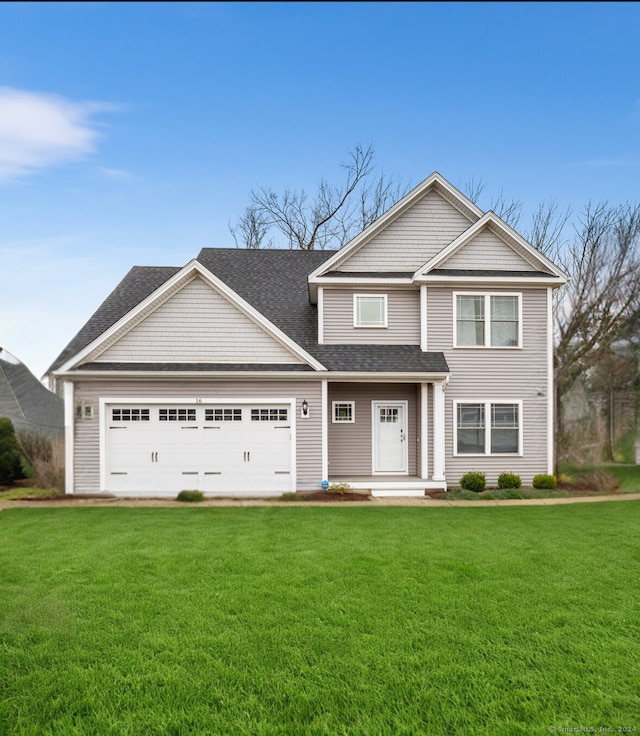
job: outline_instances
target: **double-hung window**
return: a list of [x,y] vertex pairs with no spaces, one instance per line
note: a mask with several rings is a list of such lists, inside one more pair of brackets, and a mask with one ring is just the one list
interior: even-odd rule
[[498,294],[456,293],[454,297],[455,329],[455,347],[521,347],[521,294]]
[[387,294],[353,294],[353,303],[354,327],[387,328]]
[[456,429],[455,454],[485,455],[522,454],[522,402],[499,402],[484,401],[480,402],[455,402],[455,423]]

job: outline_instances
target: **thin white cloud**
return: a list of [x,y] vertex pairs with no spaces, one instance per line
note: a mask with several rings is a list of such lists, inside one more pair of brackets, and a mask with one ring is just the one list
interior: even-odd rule
[[0,181],[13,181],[42,169],[63,164],[83,157],[95,151],[98,134],[95,123],[90,119],[98,112],[115,109],[112,105],[88,102],[75,102],[57,95],[29,92],[7,87],[0,87]]
[[120,169],[102,167],[99,170],[100,175],[107,179],[114,181],[135,181],[138,179],[135,175],[128,171]]
[[583,161],[584,165],[591,168],[607,168],[631,166],[635,165],[635,161],[628,159],[609,159],[603,158],[601,159],[594,159]]

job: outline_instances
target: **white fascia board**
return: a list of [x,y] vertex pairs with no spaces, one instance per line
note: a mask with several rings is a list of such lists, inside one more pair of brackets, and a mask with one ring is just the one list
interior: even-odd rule
[[[464,246],[488,225],[492,225],[497,229],[517,242],[529,257],[525,259],[533,266],[536,266],[536,261],[550,271],[558,279],[561,284],[566,282],[568,278],[560,269],[514,230],[504,223],[494,212],[489,211],[419,269],[414,273],[414,280],[418,281],[425,277],[430,271],[436,268]],[[522,253],[517,254],[525,258]]]
[[251,381],[289,381],[293,379],[303,382],[322,380],[348,382],[398,382],[405,383],[443,381],[449,378],[451,374],[444,372],[377,372],[322,371],[306,372],[281,371],[270,373],[259,371],[248,372],[206,371],[181,371],[177,372],[157,371],[98,371],[81,369],[65,374],[55,374],[70,381],[85,379],[111,381],[115,378],[120,379],[147,381],[151,379],[178,380],[189,380],[200,379],[209,381],[215,379]]
[[411,206],[436,184],[448,193],[451,198],[458,201],[463,208],[471,211],[480,218],[484,214],[478,207],[448,182],[438,172],[434,172],[388,210],[342,248],[309,275],[308,279],[309,283],[316,283],[316,279],[325,273],[334,269],[337,264],[343,261],[359,248],[368,240],[373,237],[386,227],[402,213]]
[[308,353],[216,276],[198,261],[194,259],[126,314],[72,358],[67,361],[55,374],[64,373],[80,363],[85,357],[98,348],[122,328],[134,320],[139,314],[156,301],[160,300],[164,294],[182,280],[192,274],[198,274],[213,287],[217,290],[248,317],[262,328],[282,345],[316,370],[325,370],[321,363]]
[[437,372],[422,372],[418,373],[388,372],[371,373],[338,371],[332,371],[327,375],[328,381],[371,383],[383,382],[404,383],[430,383],[436,381],[443,381],[449,379],[451,373]]
[[321,371],[239,371],[154,371],[114,370],[110,371],[77,369],[67,373],[55,373],[56,377],[69,381],[85,379],[112,381],[114,378],[146,381],[150,379],[185,380],[203,379],[209,381],[213,379],[263,380],[268,379],[269,381],[297,379],[303,381],[315,380],[320,376],[328,375],[326,368]]
[[556,288],[563,285],[565,282],[556,277],[552,277],[498,276],[487,276],[480,277],[477,275],[469,276],[434,275],[428,274],[418,279],[417,283],[423,284],[436,283],[440,286],[461,286],[470,287],[482,289],[489,285],[510,287],[516,284],[533,287],[549,287]]
[[384,277],[368,277],[360,275],[356,277],[320,277],[313,282],[319,286],[334,286],[371,285],[377,285],[386,286],[393,285],[404,286],[413,284],[413,277],[407,277],[402,278],[394,277],[390,278]]

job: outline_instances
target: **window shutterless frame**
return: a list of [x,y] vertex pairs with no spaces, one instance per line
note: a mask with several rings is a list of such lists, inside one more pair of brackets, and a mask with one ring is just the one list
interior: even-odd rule
[[[453,400],[453,426],[454,432],[453,455],[457,457],[502,456],[511,457],[523,456],[523,400],[496,399],[492,400]],[[508,443],[508,435],[517,432],[516,451],[501,452],[500,447],[505,441],[504,434]],[[460,451],[460,446],[466,444],[470,451]]]
[[332,423],[355,423],[355,401],[332,401]]
[[[453,291],[453,348],[484,348],[513,350],[523,348],[522,319],[522,292],[503,292]],[[515,335],[516,345],[498,344],[500,336],[513,331]],[[463,333],[474,337],[467,342],[460,339]],[[515,306],[515,310],[509,310],[510,300]],[[514,325],[515,329],[509,327]]]
[[387,294],[362,294],[353,294],[353,326],[356,328],[387,328],[388,324],[388,303]]

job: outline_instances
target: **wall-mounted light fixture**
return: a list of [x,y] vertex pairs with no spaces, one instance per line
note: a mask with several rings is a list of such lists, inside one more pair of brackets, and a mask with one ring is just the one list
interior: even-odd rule
[[302,401],[301,406],[301,417],[304,418],[308,418],[309,416],[309,405],[306,399]]

